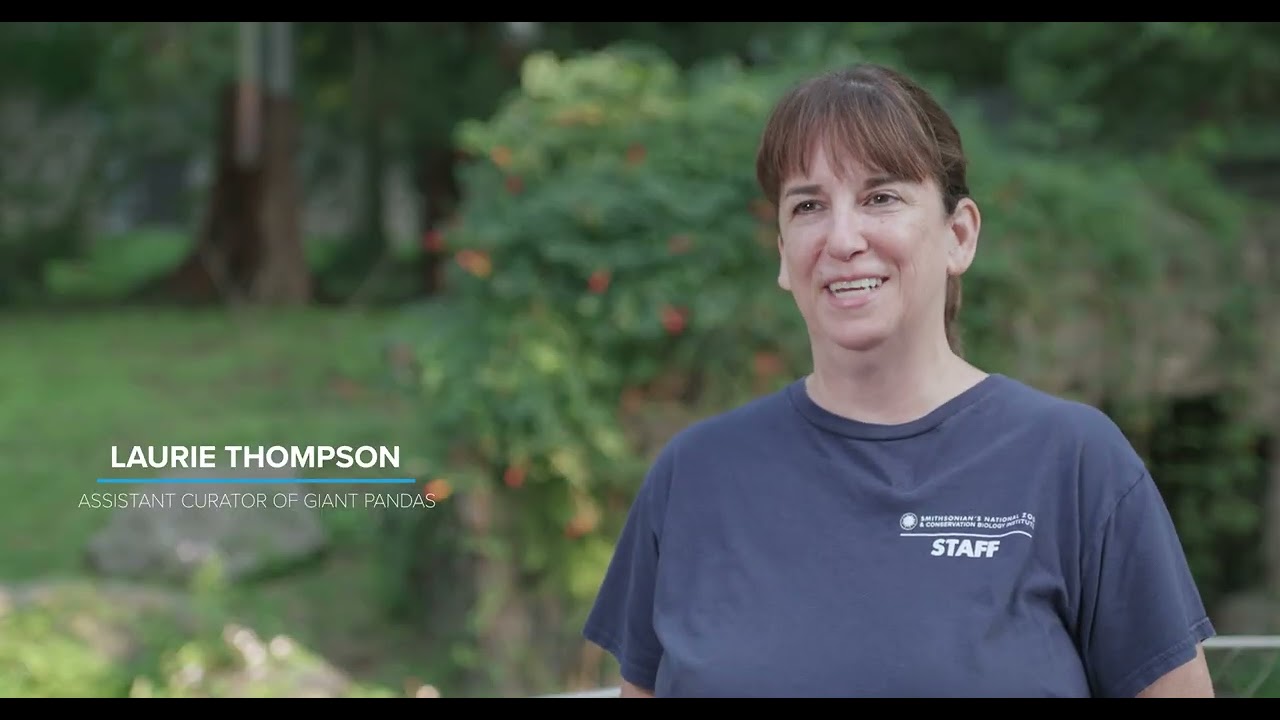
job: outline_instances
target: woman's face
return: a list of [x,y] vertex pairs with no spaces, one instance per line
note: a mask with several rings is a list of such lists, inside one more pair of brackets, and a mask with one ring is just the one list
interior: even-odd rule
[[944,344],[943,313],[947,276],[965,272],[972,260],[980,227],[977,207],[965,198],[950,217],[946,213],[936,183],[916,183],[886,176],[858,163],[847,163],[848,172],[838,175],[826,148],[818,148],[807,175],[789,178],[782,187],[779,201],[780,285],[792,293],[816,348],[830,346],[857,351],[872,349],[889,341],[931,341],[931,334]]

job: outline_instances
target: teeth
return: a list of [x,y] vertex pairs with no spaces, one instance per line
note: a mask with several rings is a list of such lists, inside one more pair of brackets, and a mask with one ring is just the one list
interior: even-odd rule
[[881,284],[880,278],[865,278],[860,280],[848,281],[841,281],[830,284],[829,287],[833,292],[841,292],[853,290],[868,290],[878,288]]

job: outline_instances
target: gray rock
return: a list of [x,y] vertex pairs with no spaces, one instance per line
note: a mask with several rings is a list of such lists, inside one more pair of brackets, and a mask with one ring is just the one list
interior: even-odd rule
[[133,501],[129,507],[116,507],[105,527],[89,541],[86,561],[95,572],[108,577],[188,582],[211,563],[216,563],[223,578],[233,582],[281,572],[317,557],[328,545],[328,535],[317,511],[298,504],[278,509],[271,500],[279,493],[304,495],[305,487],[282,478],[281,485],[246,485],[187,483],[133,487],[122,485],[104,486],[100,492],[145,494],[151,502],[144,507]]

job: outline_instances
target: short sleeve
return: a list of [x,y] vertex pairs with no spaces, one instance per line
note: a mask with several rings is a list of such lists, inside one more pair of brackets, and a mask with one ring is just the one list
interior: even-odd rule
[[1196,657],[1197,644],[1215,634],[1189,567],[1170,514],[1151,476],[1145,471],[1125,493],[1087,545],[1083,563],[1080,641],[1082,654],[1095,697],[1133,697],[1160,677]]
[[612,654],[620,664],[620,673],[625,680],[642,688],[654,690],[662,648],[655,631],[653,617],[659,549],[657,519],[659,512],[658,498],[667,479],[667,460],[664,453],[652,467],[630,509],[621,534],[584,628],[584,637]]

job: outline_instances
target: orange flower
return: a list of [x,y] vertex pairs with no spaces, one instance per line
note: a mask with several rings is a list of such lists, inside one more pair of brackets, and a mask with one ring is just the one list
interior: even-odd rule
[[503,480],[505,485],[511,488],[517,489],[523,486],[527,472],[523,466],[518,464],[509,466],[504,473]]
[[597,294],[601,294],[605,292],[610,285],[611,277],[611,272],[607,269],[599,269],[592,273],[588,281],[588,285],[590,292]]
[[596,523],[590,515],[584,514],[579,514],[567,523],[564,529],[565,536],[570,539],[578,539],[590,533],[595,529]]
[[459,265],[470,274],[480,278],[488,277],[492,271],[492,263],[487,252],[471,249],[467,249],[457,252],[456,259]]
[[492,149],[490,153],[490,157],[493,163],[499,168],[504,169],[510,167],[513,159],[513,154],[511,150],[504,146],[497,146]]
[[448,498],[452,491],[451,485],[445,478],[437,478],[428,482],[424,488],[424,494],[434,500],[438,501],[442,501]]
[[430,252],[437,253],[443,251],[445,246],[443,233],[436,229],[432,229],[425,233],[423,239],[423,247]]
[[754,355],[753,362],[753,367],[756,376],[763,379],[771,379],[782,373],[785,368],[782,360],[778,354],[770,352],[758,352]]
[[662,308],[661,313],[661,320],[664,327],[668,334],[673,335],[678,335],[683,332],[687,324],[687,311],[681,308],[668,305]]

